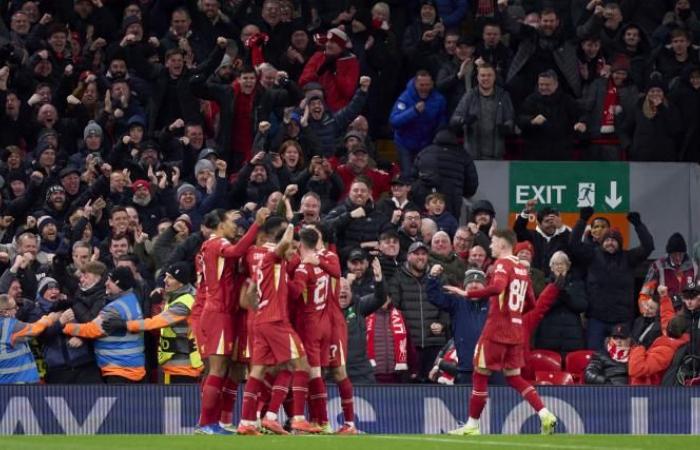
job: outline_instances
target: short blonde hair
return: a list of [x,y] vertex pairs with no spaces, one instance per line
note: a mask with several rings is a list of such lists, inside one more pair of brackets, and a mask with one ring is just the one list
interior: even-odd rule
[[390,7],[387,3],[383,2],[377,2],[372,8],[372,12],[376,11],[381,12],[386,16],[388,22],[389,19],[390,21]]

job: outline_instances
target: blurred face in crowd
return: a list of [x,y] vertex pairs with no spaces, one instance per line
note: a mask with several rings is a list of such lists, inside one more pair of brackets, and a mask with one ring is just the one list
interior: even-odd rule
[[10,170],[17,169],[19,169],[21,165],[23,156],[20,150],[16,150],[18,151],[12,151],[9,155],[7,161],[7,165]]
[[219,12],[220,8],[219,1],[217,0],[202,0],[200,4],[201,4],[201,8],[204,13],[208,19],[213,20],[218,17]]
[[538,91],[540,95],[545,96],[550,96],[555,93],[558,87],[558,82],[553,78],[541,76],[538,79]]
[[619,249],[620,247],[619,242],[615,239],[611,237],[606,237],[608,238],[605,238],[602,244],[603,250],[611,254],[612,254],[616,253]]
[[267,66],[261,71],[260,78],[260,83],[265,89],[270,89],[274,87],[277,76],[277,70],[273,67]]
[[293,21],[293,14],[294,6],[290,0],[280,0],[280,21],[287,23]]
[[97,134],[90,134],[84,139],[85,145],[87,149],[90,153],[97,151],[101,148],[102,141],[102,137]]
[[474,239],[472,233],[468,229],[464,228],[459,228],[456,232],[453,239],[453,245],[455,252],[462,254],[468,252],[471,247]]
[[97,84],[94,82],[88,83],[83,93],[81,100],[83,104],[88,105],[94,105],[98,100],[98,93]]
[[49,168],[54,167],[56,160],[56,151],[52,148],[48,148],[42,152],[39,158],[39,163],[42,167]]
[[38,241],[36,236],[25,234],[20,239],[17,244],[17,254],[31,253],[35,257],[38,251]]
[[695,70],[691,73],[689,77],[689,81],[691,86],[696,90],[700,90],[700,71]]
[[294,145],[289,145],[282,151],[282,157],[283,161],[287,167],[292,168],[296,167],[300,160],[300,153],[298,147]]
[[84,291],[94,286],[98,283],[101,277],[99,275],[89,272],[81,272],[79,282],[80,282],[80,286]]
[[442,214],[445,210],[445,201],[439,198],[432,198],[428,203],[426,208],[429,213],[433,215],[438,215]]
[[630,27],[625,30],[623,37],[623,41],[628,48],[632,49],[636,48],[639,44],[641,40],[640,30],[635,27]]
[[41,102],[44,103],[50,103],[52,98],[51,88],[49,86],[43,85],[39,87],[38,87],[35,92],[37,94],[41,97]]
[[204,135],[202,127],[199,125],[188,125],[185,131],[185,135],[189,140],[189,146],[195,150],[199,150],[203,147],[204,141]]
[[533,256],[530,250],[528,249],[522,249],[515,255],[520,261],[524,261],[528,263],[532,263],[532,256]]
[[120,239],[114,239],[111,241],[109,249],[110,253],[115,260],[122,256],[127,254],[129,247],[128,241],[125,237]]
[[628,77],[628,74],[626,70],[618,70],[614,72],[611,74],[614,85],[617,87],[620,87],[624,85]]
[[41,236],[42,240],[52,242],[56,240],[58,234],[56,225],[51,222],[47,224],[42,228]]
[[424,100],[428,98],[433,89],[434,84],[432,78],[429,74],[424,75],[416,76],[415,83],[415,87],[418,94],[420,98]]
[[14,14],[11,19],[11,30],[18,34],[22,35],[26,35],[30,30],[30,23],[27,15],[20,11]]
[[26,1],[22,6],[21,11],[25,13],[32,24],[33,24],[39,21],[39,7],[38,2],[32,1]]
[[659,305],[658,303],[654,301],[649,301],[651,302],[647,302],[646,306],[647,307],[642,310],[642,315],[645,317],[652,318],[657,316],[659,309]]
[[449,256],[452,251],[452,245],[448,234],[443,232],[437,232],[433,237],[431,243],[431,250],[436,254],[443,256]]
[[42,59],[38,61],[34,67],[34,74],[39,77],[43,77],[45,78],[50,76],[53,70],[53,67],[51,63],[48,59]]
[[129,223],[129,217],[127,211],[115,211],[109,220],[109,224],[112,230],[112,234],[117,235],[125,233],[127,231]]
[[477,76],[477,81],[480,89],[484,92],[491,92],[495,86],[496,76],[495,71],[492,67],[487,67],[478,69]]
[[663,102],[665,97],[664,92],[661,88],[657,87],[652,87],[654,88],[649,89],[647,93],[647,97],[649,101],[655,101]]
[[125,102],[128,103],[131,94],[129,84],[123,81],[112,83],[111,90],[111,95],[112,99],[117,99],[123,103]]
[[306,222],[316,222],[319,218],[321,205],[318,199],[313,196],[308,195],[303,197],[300,207],[300,210]]
[[18,280],[14,279],[11,283],[7,293],[8,297],[15,300],[21,298],[23,293],[22,289],[21,284]]
[[310,101],[309,104],[310,114],[313,119],[318,121],[322,118],[325,112],[325,108],[324,104],[322,100],[317,98]]
[[700,309],[700,294],[688,296],[689,295],[684,294],[683,297],[683,302],[687,310],[691,311],[695,311],[699,309]]
[[605,220],[599,219],[594,219],[591,225],[591,236],[595,242],[601,242],[602,237],[606,234],[610,227],[609,223]]
[[67,42],[67,34],[64,32],[55,32],[49,37],[47,42],[55,53],[61,54],[65,51]]
[[191,21],[187,13],[183,11],[175,11],[172,15],[171,22],[171,26],[173,30],[175,35],[180,36],[186,35],[190,28]]
[[485,225],[489,225],[491,222],[491,216],[488,212],[482,211],[480,211],[475,214],[474,218],[474,222],[480,227]]
[[348,196],[351,202],[355,205],[360,206],[364,206],[370,198],[370,191],[367,185],[364,182],[356,181],[352,183],[350,191]]
[[128,17],[134,16],[139,18],[140,19],[142,18],[142,14],[141,10],[138,5],[134,4],[129,4],[124,10],[124,14],[123,14],[125,18]]
[[257,79],[255,72],[248,72],[239,74],[238,80],[241,90],[244,94],[249,95],[252,93],[255,88],[256,83]]
[[476,245],[471,248],[469,252],[468,263],[475,266],[482,269],[487,256],[486,251],[482,246]]
[[262,16],[263,20],[273,27],[280,22],[280,5],[279,1],[275,0],[267,0],[263,3],[262,12]]
[[539,224],[540,229],[548,236],[554,234],[559,226],[559,217],[553,213],[548,215],[544,216]]
[[185,210],[189,210],[195,207],[196,203],[196,197],[195,193],[190,190],[183,192],[179,197],[179,204],[180,208]]
[[137,41],[141,41],[143,38],[143,26],[139,23],[133,23],[128,26],[125,30],[125,35],[127,34],[131,34],[135,36]]
[[367,270],[369,266],[369,261],[365,258],[362,259],[350,260],[347,264],[349,272],[354,274],[358,279],[362,277]]
[[23,195],[26,191],[26,185],[24,181],[20,180],[13,180],[10,184],[10,186],[12,193],[14,197],[19,197]]
[[381,22],[385,21],[389,22],[389,11],[384,8],[383,6],[375,4],[371,11],[373,21],[377,21]]
[[140,144],[142,142],[144,134],[144,127],[139,124],[134,124],[129,127],[128,134],[132,142],[136,144]]
[[679,56],[686,55],[688,51],[688,48],[690,44],[689,40],[684,36],[674,36],[671,41],[671,47],[675,55]]
[[419,249],[409,254],[408,253],[407,258],[408,266],[414,271],[418,273],[424,272],[426,268],[428,260],[428,252],[424,249]]
[[388,237],[390,238],[383,239],[379,241],[379,251],[384,255],[388,257],[394,258],[398,256],[400,249],[400,244],[399,240],[393,237]]
[[213,172],[207,169],[203,170],[200,170],[196,175],[197,182],[199,186],[204,187],[206,187],[206,185],[209,179],[214,176]]
[[563,255],[559,254],[554,256],[553,256],[550,262],[550,266],[552,273],[556,276],[565,275],[568,271],[571,265],[569,259]]
[[473,45],[461,44],[456,47],[455,55],[459,61],[464,61],[473,57],[475,49]]
[[167,60],[165,64],[171,78],[178,78],[181,76],[184,69],[184,60],[183,55],[179,53],[172,54]]
[[49,104],[43,104],[39,110],[37,116],[39,122],[46,128],[53,128],[53,125],[58,121],[58,115],[56,109],[53,105]]
[[19,114],[20,105],[20,101],[16,94],[12,93],[8,93],[5,106],[7,115],[15,117]]
[[90,252],[88,248],[83,246],[78,246],[73,249],[72,256],[73,265],[75,266],[77,270],[81,270],[84,266],[90,259]]
[[337,57],[343,52],[343,48],[336,42],[330,39],[326,41],[325,46],[325,54],[330,57]]
[[432,24],[436,21],[437,13],[435,7],[429,4],[423,4],[420,11],[421,21],[424,24]]
[[364,171],[367,167],[369,158],[367,152],[365,151],[356,150],[349,153],[348,156],[348,163],[351,167],[354,172],[359,174]]
[[450,56],[455,55],[457,47],[457,43],[459,39],[459,36],[455,34],[447,34],[444,39],[444,44],[443,42],[445,52]]
[[115,59],[110,62],[109,69],[109,73],[115,78],[125,78],[127,74],[127,66],[125,60],[119,59]]
[[623,20],[622,12],[619,7],[611,5],[606,5],[603,13],[606,20],[604,25],[608,28],[615,30]]
[[559,19],[555,13],[549,13],[541,16],[540,19],[539,28],[544,36],[551,36],[555,33],[559,26]]
[[92,3],[89,1],[84,0],[80,0],[75,2],[74,6],[74,10],[81,19],[85,19],[91,14],[93,10]]
[[282,199],[283,195],[281,192],[277,191],[270,194],[266,203],[266,207],[271,211],[275,211],[276,210],[280,200]]
[[392,184],[391,187],[392,197],[400,201],[406,200],[409,193],[411,189],[411,185],[397,184]]
[[164,280],[164,288],[165,292],[169,292],[168,293],[176,291],[184,286],[183,285],[183,284],[174,278],[171,274],[167,273],[166,274]]
[[437,226],[435,222],[431,219],[427,218],[423,218],[420,223],[420,232],[424,242],[431,242],[433,236],[437,231]]
[[129,226],[128,224],[129,229],[136,229],[140,224],[140,219],[138,213],[138,212],[134,207],[130,206],[126,207],[127,214],[129,221]]
[[601,40],[588,39],[581,42],[581,47],[586,57],[590,60],[596,57],[600,51],[601,47]]
[[254,168],[250,176],[250,181],[257,183],[263,183],[267,181],[267,174],[266,170],[264,166],[258,163]]
[[352,294],[350,285],[346,278],[342,277],[340,279],[339,299],[339,303],[342,309],[346,308],[350,305],[352,298]]
[[493,48],[497,46],[500,42],[501,36],[501,30],[499,26],[493,25],[486,25],[483,30],[482,37],[484,44],[487,48]]
[[151,147],[147,147],[143,149],[140,157],[142,166],[144,167],[153,166],[157,166],[158,161],[159,157],[158,152],[155,148]]
[[668,255],[672,264],[676,266],[680,265],[683,261],[685,257],[685,253],[683,252],[673,252]]
[[126,181],[123,173],[119,172],[112,172],[110,175],[110,190],[113,192],[118,192],[120,193],[124,191],[126,185]]
[[539,29],[540,25],[540,17],[538,13],[536,12],[532,12],[528,14],[523,18],[523,24],[524,24],[536,29]]
[[402,227],[408,235],[413,237],[417,236],[420,230],[421,226],[421,217],[419,211],[408,211],[404,213]]
[[258,26],[254,25],[250,24],[252,25],[247,25],[242,29],[240,37],[241,42],[245,43],[249,38],[261,32]]
[[307,33],[302,30],[298,30],[293,32],[291,36],[291,43],[294,48],[301,51],[306,49],[308,45],[309,41],[309,37],[308,37]]
[[62,210],[65,205],[66,201],[66,197],[64,192],[62,191],[52,192],[49,198],[49,202],[53,205],[55,209],[60,210]]

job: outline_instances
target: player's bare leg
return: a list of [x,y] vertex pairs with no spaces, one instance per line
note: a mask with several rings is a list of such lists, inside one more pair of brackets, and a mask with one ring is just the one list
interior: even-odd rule
[[546,408],[532,384],[523,379],[519,369],[507,369],[503,371],[508,385],[517,390],[521,395],[533,408],[537,413],[541,422],[541,434],[553,434],[557,424],[557,417]]
[[199,425],[196,432],[206,434],[230,434],[230,432],[222,429],[219,425],[221,398],[221,394],[226,378],[229,365],[229,360],[226,356],[220,355],[212,355],[208,358],[209,372],[206,378],[203,382],[202,390],[201,411]]
[[351,381],[348,377],[345,365],[341,365],[340,367],[331,368],[333,377],[339,389],[341,400],[341,405],[343,412],[344,420],[344,424],[337,432],[337,434],[358,434],[358,430],[355,426],[354,419],[354,411],[353,388]]
[[323,433],[332,433],[329,424],[327,406],[327,393],[325,383],[322,377],[322,372],[321,367],[311,367],[310,371],[309,390],[309,403],[310,419],[312,423],[319,425]]

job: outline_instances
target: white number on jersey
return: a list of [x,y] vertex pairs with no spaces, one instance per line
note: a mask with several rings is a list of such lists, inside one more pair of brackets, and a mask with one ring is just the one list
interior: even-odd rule
[[329,276],[325,275],[317,279],[316,283],[316,287],[314,291],[313,300],[315,305],[324,305],[326,302],[328,290],[328,284]]
[[511,311],[521,313],[523,309],[525,301],[528,286],[528,282],[523,280],[515,279],[509,284],[509,291],[508,306]]

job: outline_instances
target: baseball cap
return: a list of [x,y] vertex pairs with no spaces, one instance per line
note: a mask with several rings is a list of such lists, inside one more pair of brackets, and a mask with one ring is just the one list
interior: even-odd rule
[[484,272],[480,270],[476,269],[470,269],[465,272],[464,285],[473,282],[477,282],[485,284],[486,280],[486,276]]
[[696,281],[692,281],[685,286],[682,291],[682,297],[688,299],[693,298],[700,294],[700,284]]
[[183,284],[188,284],[190,280],[190,269],[188,264],[184,262],[177,262],[179,263],[174,263],[169,266],[165,273],[169,275],[179,282]]
[[614,326],[610,334],[613,337],[621,338],[625,339],[630,337],[630,330],[628,325],[624,323],[621,323]]
[[404,176],[400,175],[396,175],[391,181],[391,185],[400,185],[407,186],[411,185],[411,183],[410,179]]
[[410,254],[420,250],[425,250],[426,252],[429,250],[427,246],[423,242],[419,241],[415,241],[417,242],[413,242],[409,247],[407,253]]
[[349,149],[349,153],[355,153],[362,152],[366,154],[368,153],[368,151],[366,147],[363,143],[358,143],[354,145]]
[[367,253],[362,249],[361,248],[357,248],[355,249],[354,249],[350,252],[348,257],[348,261],[353,261],[364,260],[368,259]]

